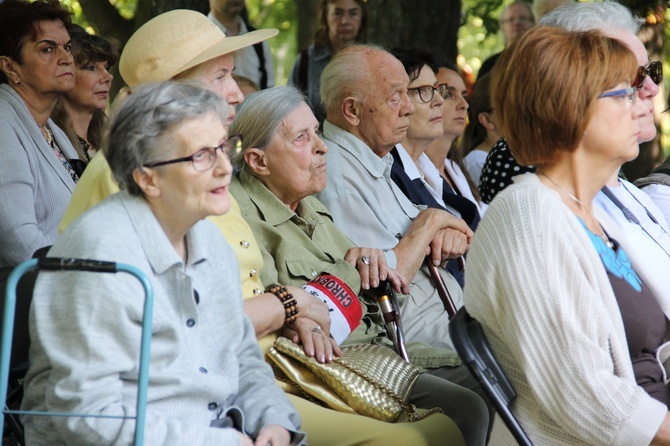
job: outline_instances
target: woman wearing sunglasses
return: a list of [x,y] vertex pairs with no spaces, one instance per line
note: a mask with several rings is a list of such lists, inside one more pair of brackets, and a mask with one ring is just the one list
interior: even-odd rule
[[[639,141],[644,142],[652,140],[656,134],[653,99],[658,93],[662,77],[662,63],[657,61],[650,63],[645,49],[637,34],[643,20],[634,17],[627,8],[613,1],[601,2],[573,3],[565,7],[557,9],[541,18],[540,24],[562,28],[569,31],[577,31],[598,30],[611,37],[617,39],[627,46],[635,55],[639,66],[634,83],[638,91],[638,98],[642,106],[640,121],[642,129]],[[534,171],[534,167],[519,164],[506,145],[497,145],[491,151],[483,168],[479,188],[483,201],[489,203],[499,192],[512,183],[510,178],[521,173]],[[616,175],[607,184],[611,187],[617,187]]]
[[[670,316],[670,288],[667,284],[667,274],[670,269],[670,230],[663,214],[647,195],[631,183],[618,177],[616,171],[596,197],[595,204],[607,213],[619,229],[623,230],[626,237],[619,240],[640,277],[654,292],[665,314]],[[542,20],[548,24],[561,27],[569,31],[583,31],[597,28],[607,35],[622,42],[635,54],[638,66],[633,85],[636,89],[637,99],[641,106],[639,142],[651,141],[657,134],[653,112],[654,108],[653,99],[657,94],[663,78],[661,62],[649,62],[647,53],[642,43],[636,35],[640,24],[625,7],[613,2],[600,3],[577,4],[555,11]]]
[[[393,180],[407,197],[415,204],[436,208],[443,209],[464,220],[473,231],[480,219],[478,206],[468,199],[457,194],[444,180],[435,166],[425,152],[431,143],[444,135],[443,118],[443,105],[450,92],[447,83],[438,83],[436,76],[438,69],[431,55],[414,50],[395,49],[392,54],[403,64],[409,77],[408,95],[416,111],[409,118],[409,125],[405,139],[391,151],[394,160],[391,176]],[[447,268],[463,286],[463,275],[457,258],[447,262]],[[467,248],[467,242],[458,238],[453,243],[462,246],[463,254]]]
[[[534,444],[601,444],[620,445],[665,444],[669,441],[670,417],[668,410],[670,395],[654,353],[665,341],[668,322],[652,290],[631,266],[621,241],[625,235],[594,203],[595,196],[622,164],[638,156],[644,106],[632,84],[638,69],[635,55],[623,44],[596,31],[576,32],[541,26],[527,32],[505,52],[492,72],[492,99],[503,133],[509,138],[514,156],[522,163],[537,166],[536,174],[523,174],[491,203],[472,243],[468,263],[465,308],[482,325],[489,342],[518,395],[512,409]],[[533,70],[526,69],[528,60],[533,60]]]

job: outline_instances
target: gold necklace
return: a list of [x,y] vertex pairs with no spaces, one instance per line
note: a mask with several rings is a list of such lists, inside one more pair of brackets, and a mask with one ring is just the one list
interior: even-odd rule
[[596,234],[602,239],[608,248],[613,248],[614,246],[613,242],[609,238],[602,227],[599,222],[585,204],[584,202],[583,202],[574,195],[558,184],[547,175],[541,172],[535,172],[539,175],[543,176],[555,186],[557,187],[566,194],[573,200],[581,206],[589,215],[597,225],[601,232],[600,234]]

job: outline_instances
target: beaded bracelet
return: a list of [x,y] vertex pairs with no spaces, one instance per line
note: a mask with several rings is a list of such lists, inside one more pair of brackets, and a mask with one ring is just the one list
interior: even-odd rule
[[298,312],[299,312],[296,300],[291,293],[288,292],[287,288],[278,284],[269,285],[265,290],[265,292],[274,294],[281,302],[284,308],[285,316],[284,326],[289,326],[295,322]]

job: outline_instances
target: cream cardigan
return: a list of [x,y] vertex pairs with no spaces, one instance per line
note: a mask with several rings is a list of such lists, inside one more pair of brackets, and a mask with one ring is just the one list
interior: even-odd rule
[[[512,409],[535,444],[571,444],[646,445],[652,440],[667,412],[665,405],[653,399],[635,382],[620,311],[601,261],[581,224],[562,202],[558,194],[540,183],[534,173],[517,177],[514,184],[496,197],[478,228],[468,258],[464,304],[473,317],[480,321],[497,358],[518,393]],[[621,240],[623,235],[607,222],[610,237]],[[597,219],[607,221],[607,216],[599,213]]]

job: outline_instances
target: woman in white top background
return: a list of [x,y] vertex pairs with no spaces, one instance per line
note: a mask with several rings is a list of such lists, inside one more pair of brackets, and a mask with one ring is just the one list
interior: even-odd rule
[[490,99],[490,87],[491,75],[487,74],[476,81],[469,98],[468,121],[460,145],[461,150],[465,155],[464,160],[467,170],[475,185],[479,184],[482,171],[488,154],[496,143],[502,136],[496,123],[494,111]]
[[455,193],[471,201],[477,205],[480,216],[484,215],[487,205],[481,202],[476,185],[465,167],[461,153],[457,147],[457,141],[465,133],[469,102],[469,96],[464,81],[454,66],[442,65],[436,74],[437,84],[447,84],[447,94],[442,106],[443,116],[443,134],[427,146],[425,153],[438,170],[444,181],[448,183]]

